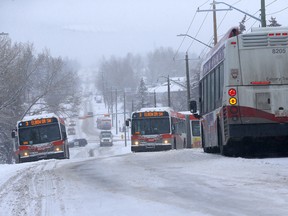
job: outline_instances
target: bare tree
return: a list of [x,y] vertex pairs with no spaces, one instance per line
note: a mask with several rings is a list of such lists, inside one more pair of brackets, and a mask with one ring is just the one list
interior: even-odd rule
[[[69,97],[75,95],[77,86],[76,83],[76,73],[69,67],[69,63],[65,62],[60,58],[52,58],[47,50],[35,57],[32,43],[30,44],[12,43],[8,37],[0,37],[0,121],[0,161],[8,163],[12,163],[13,151],[12,141],[10,137],[12,128],[15,128],[16,122],[28,113],[33,106],[33,110],[37,110],[37,102],[41,101],[48,105],[47,112],[51,107],[51,103],[49,104],[47,99],[49,94],[55,97],[51,96],[55,105],[56,103],[59,112],[61,110],[58,104],[67,102]],[[59,99],[55,102],[55,98]]]
[[246,27],[245,24],[246,20],[246,16],[245,14],[242,20],[239,24],[239,27],[240,33],[244,33],[242,32],[246,31]]

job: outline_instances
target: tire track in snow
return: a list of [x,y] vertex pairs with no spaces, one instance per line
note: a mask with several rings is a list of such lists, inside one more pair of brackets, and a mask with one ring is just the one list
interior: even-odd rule
[[33,163],[30,167],[19,170],[16,175],[9,178],[0,188],[0,215],[11,216],[26,216],[30,215],[37,216],[43,215],[48,216],[61,215],[65,215],[65,204],[61,197],[63,189],[63,180],[59,174],[56,174],[55,169],[60,161],[54,160],[47,161],[44,161]]

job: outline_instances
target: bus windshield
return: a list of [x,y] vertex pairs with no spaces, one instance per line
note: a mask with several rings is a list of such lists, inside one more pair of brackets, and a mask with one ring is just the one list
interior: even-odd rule
[[30,145],[44,143],[59,140],[61,139],[60,129],[58,123],[56,123],[47,125],[33,127],[23,128],[19,128],[19,141],[20,145],[25,145],[29,144]]
[[148,118],[144,119],[134,119],[132,122],[132,134],[135,135],[148,135],[159,134],[170,133],[170,127],[169,118]]

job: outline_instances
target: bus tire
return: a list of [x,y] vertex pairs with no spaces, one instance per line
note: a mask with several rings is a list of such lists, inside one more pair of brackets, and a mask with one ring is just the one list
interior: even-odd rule
[[174,149],[177,149],[177,146],[176,137],[174,137]]
[[23,162],[21,160],[19,155],[16,161],[17,164],[18,162],[18,164]]
[[66,144],[65,157],[67,159],[71,158],[70,157],[70,153],[69,148]]
[[217,129],[218,145],[220,154],[224,156],[227,156],[227,150],[226,152],[227,147],[223,145],[223,138],[221,128],[219,122],[219,121],[218,119]]
[[205,145],[205,138],[204,133],[203,126],[201,126],[201,134],[202,146],[203,150],[205,153],[209,153],[208,149]]

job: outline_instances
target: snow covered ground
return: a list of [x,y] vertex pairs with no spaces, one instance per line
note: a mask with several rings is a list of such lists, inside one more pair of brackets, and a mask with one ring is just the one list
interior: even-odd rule
[[288,215],[288,190],[287,186],[288,180],[288,158],[251,159],[235,158],[230,158],[203,153],[201,149],[195,149],[175,150],[164,152],[131,153],[128,147],[125,147],[123,141],[119,141],[112,147],[101,147],[96,143],[90,143],[85,147],[71,148],[71,160],[47,160],[29,163],[13,165],[0,165],[0,215],[10,216],[21,215],[64,215],[68,216],[91,215],[139,216],[154,215],[166,215],[170,216],[181,215],[230,215]]
[[[120,133],[116,134],[113,147],[99,147],[98,132],[95,126],[95,117],[83,120],[79,119],[76,122],[76,136],[86,138],[89,143],[84,147],[70,148],[71,160],[45,160],[29,163],[9,165],[0,165],[0,216],[77,216],[81,215],[90,216],[100,215],[115,216],[176,216],[249,216],[288,215],[288,158],[276,158],[254,159],[232,158],[203,153],[202,149],[189,149],[160,152],[131,153],[129,139],[126,145]],[[103,111],[103,105],[96,104],[90,97],[84,100],[82,114],[89,111],[98,112]]]

